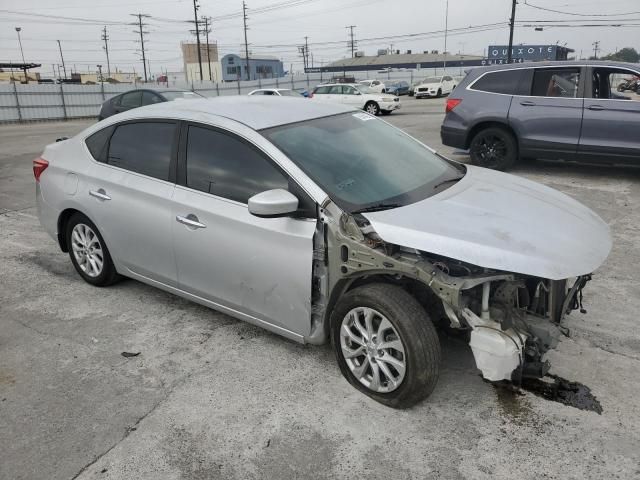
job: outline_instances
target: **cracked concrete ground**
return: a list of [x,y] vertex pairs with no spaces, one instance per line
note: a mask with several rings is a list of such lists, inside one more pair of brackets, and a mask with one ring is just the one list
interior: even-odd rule
[[[357,478],[529,479],[640,478],[640,381],[640,341],[635,313],[640,309],[640,287],[637,265],[640,260],[640,170],[536,162],[519,166],[513,172],[566,192],[594,209],[611,225],[615,248],[585,291],[586,316],[574,312],[566,321],[571,333],[551,355],[554,373],[588,385],[604,407],[601,415],[551,402],[527,393],[521,396],[506,395],[480,379],[468,347],[457,339],[441,337],[444,355],[441,379],[431,398],[409,411],[395,411],[377,404],[351,388],[339,373],[330,347],[303,346],[129,279],[107,289],[92,288],[76,275],[68,258],[40,228],[35,211],[31,160],[53,139],[80,131],[88,121],[0,126],[0,340],[0,479],[102,479]],[[440,145],[438,135],[444,101],[403,99],[404,108],[387,119],[454,158],[465,161],[465,156]],[[141,352],[138,357],[123,358],[124,352]]]

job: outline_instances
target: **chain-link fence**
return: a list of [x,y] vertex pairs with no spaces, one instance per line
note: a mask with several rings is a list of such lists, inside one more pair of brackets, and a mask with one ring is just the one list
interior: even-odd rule
[[[163,83],[111,84],[106,83],[93,85],[71,84],[0,84],[0,122],[22,122],[38,120],[64,120],[68,119],[97,117],[104,101],[120,93],[136,88],[148,88],[160,91],[178,88],[191,90],[208,97],[235,95],[245,95],[257,88],[288,88],[300,91],[310,91],[319,83],[331,81],[334,76],[341,76],[341,72],[331,73],[324,72],[257,80],[217,83],[204,81],[191,83],[179,82],[168,85]],[[380,72],[370,71],[346,72],[347,76],[354,76],[357,80],[370,79],[378,79],[384,82],[406,81],[411,84],[425,77],[445,74],[444,69],[427,69],[393,72]],[[449,69],[445,73],[456,76],[465,74],[461,68]]]

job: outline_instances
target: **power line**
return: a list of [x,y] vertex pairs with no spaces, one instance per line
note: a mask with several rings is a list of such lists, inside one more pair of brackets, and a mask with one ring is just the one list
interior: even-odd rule
[[632,15],[640,13],[640,11],[628,12],[612,14],[585,14],[573,12],[569,12],[557,10],[539,6],[529,3],[525,0],[524,4],[532,8],[550,12],[554,13],[558,13],[566,15],[585,17],[612,17],[621,16]]

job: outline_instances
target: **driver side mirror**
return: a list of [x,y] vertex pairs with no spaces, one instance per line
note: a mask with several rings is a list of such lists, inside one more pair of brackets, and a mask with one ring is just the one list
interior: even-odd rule
[[297,211],[299,202],[297,198],[287,190],[281,189],[272,189],[257,194],[248,199],[248,209],[251,214],[258,217],[267,218],[284,217]]

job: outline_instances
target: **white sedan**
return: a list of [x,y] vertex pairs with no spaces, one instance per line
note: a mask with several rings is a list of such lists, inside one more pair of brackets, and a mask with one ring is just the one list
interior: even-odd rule
[[300,93],[291,89],[269,88],[265,88],[263,89],[258,89],[251,91],[248,95],[252,96],[255,95],[268,95],[279,96],[300,97],[304,96]]
[[381,113],[386,115],[402,107],[398,97],[392,95],[373,92],[366,86],[359,84],[324,84],[316,87],[310,96],[313,100],[329,103],[340,103],[362,109],[373,115],[377,115]]
[[456,81],[450,76],[446,75],[441,77],[427,77],[418,85],[414,88],[414,95],[416,98],[429,97],[438,97],[450,94],[456,86]]
[[378,80],[372,79],[374,80],[363,80],[358,82],[359,84],[367,87],[371,89],[372,91],[380,93],[385,93],[386,91],[386,87],[384,83],[379,80]]

